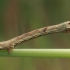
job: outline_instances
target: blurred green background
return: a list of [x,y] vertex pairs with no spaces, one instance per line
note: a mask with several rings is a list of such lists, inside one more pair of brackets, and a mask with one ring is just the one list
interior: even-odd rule
[[[70,0],[0,0],[0,41],[2,41],[7,40],[22,34],[33,30],[36,29],[46,26],[51,25],[58,24],[62,22],[64,22],[70,20]],[[65,69],[70,70],[70,59],[64,58],[39,58],[35,57],[37,58],[25,57],[0,57],[0,70],[67,70]],[[55,48],[59,49],[57,48],[70,48],[70,36],[69,32],[68,34],[63,33],[59,33],[57,34],[52,34],[40,37],[26,42],[21,44],[22,45],[20,45],[15,48],[23,48],[21,49],[28,48]]]

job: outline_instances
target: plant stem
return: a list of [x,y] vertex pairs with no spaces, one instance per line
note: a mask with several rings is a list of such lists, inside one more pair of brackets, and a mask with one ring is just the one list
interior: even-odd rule
[[0,51],[0,56],[3,57],[1,56],[6,57],[22,57],[20,56],[27,57],[42,57],[55,58],[70,58],[70,49],[13,49],[13,51],[9,54],[7,51],[3,50]]

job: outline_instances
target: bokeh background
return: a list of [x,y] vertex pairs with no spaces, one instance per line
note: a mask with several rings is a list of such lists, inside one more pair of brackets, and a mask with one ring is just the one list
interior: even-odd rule
[[[0,41],[2,41],[7,40],[22,34],[30,31],[36,29],[46,26],[51,25],[58,24],[62,22],[64,22],[70,20],[70,0],[0,0]],[[40,58],[34,57],[36,58],[26,57],[0,57],[0,70],[67,70],[65,69],[70,70],[70,59],[64,58]],[[15,48],[23,48],[21,49],[28,48],[26,49],[31,48],[58,48],[56,49],[61,48],[70,48],[70,33],[67,34],[63,33],[60,33],[56,34],[52,34],[40,37],[26,42],[21,44],[22,45],[20,45]]]

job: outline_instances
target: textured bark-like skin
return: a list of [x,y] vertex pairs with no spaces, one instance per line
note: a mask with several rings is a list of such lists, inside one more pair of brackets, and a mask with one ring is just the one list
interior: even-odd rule
[[12,39],[6,41],[0,42],[0,50],[3,50],[1,49],[5,50],[4,49],[7,50],[9,51],[7,52],[11,52],[14,47],[23,42],[27,41],[31,39],[38,38],[36,37],[42,36],[48,34],[62,32],[66,33],[70,32],[70,21],[66,21],[68,22],[65,22],[55,25],[45,27],[31,31],[32,32],[28,32],[24,34],[23,34]]

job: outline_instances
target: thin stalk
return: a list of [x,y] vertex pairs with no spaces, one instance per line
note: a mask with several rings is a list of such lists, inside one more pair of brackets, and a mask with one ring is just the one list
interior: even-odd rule
[[54,58],[70,58],[70,49],[13,49],[13,50],[10,54],[5,50],[0,50],[0,56],[3,57],[22,57],[20,56],[27,57],[41,57]]

